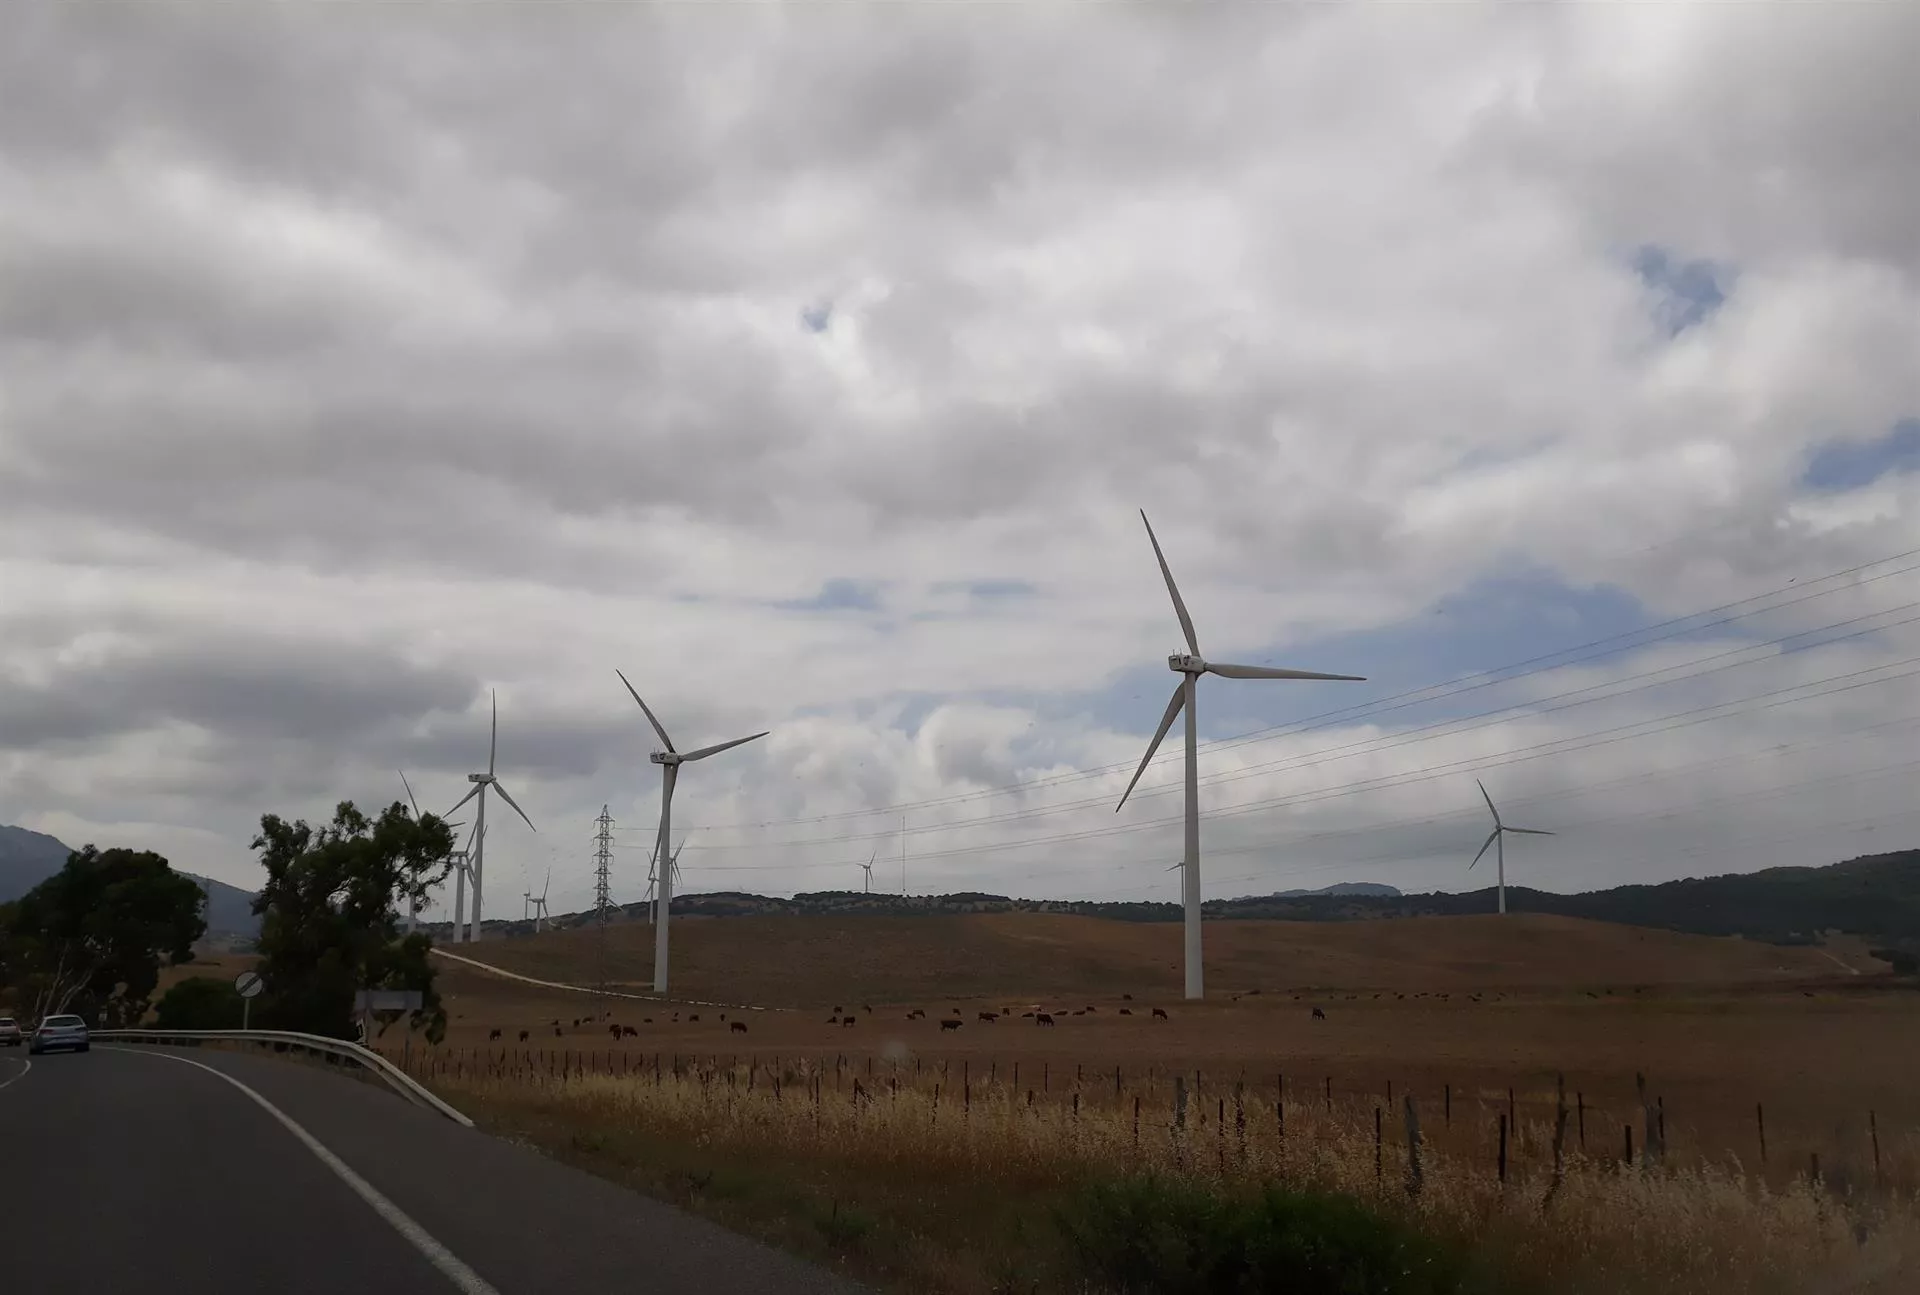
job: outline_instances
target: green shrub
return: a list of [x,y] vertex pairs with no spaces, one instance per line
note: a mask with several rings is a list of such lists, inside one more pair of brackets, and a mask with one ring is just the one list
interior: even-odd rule
[[1090,1187],[1058,1215],[1058,1223],[1084,1277],[1106,1289],[1133,1295],[1249,1295],[1272,1292],[1288,1295],[1452,1295],[1465,1289],[1465,1264],[1460,1253],[1349,1197],[1275,1186],[1252,1194],[1233,1194],[1148,1176]]
[[208,977],[189,977],[174,984],[155,1006],[156,1028],[174,1030],[238,1029],[242,1022],[242,999],[230,981]]

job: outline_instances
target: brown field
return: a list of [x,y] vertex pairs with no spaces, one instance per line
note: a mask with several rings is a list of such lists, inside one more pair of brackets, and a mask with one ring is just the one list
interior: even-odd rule
[[[1209,923],[1210,1000],[1193,1006],[1178,999],[1177,928],[1038,915],[986,915],[945,919],[721,919],[675,923],[676,997],[766,1006],[760,1011],[614,999],[538,988],[443,962],[452,1048],[485,1047],[490,1028],[501,1028],[511,1049],[526,1028],[531,1048],[587,1053],[602,1065],[634,1065],[637,1055],[810,1059],[853,1066],[940,1066],[1039,1087],[1045,1096],[1120,1070],[1123,1088],[1198,1071],[1203,1089],[1241,1081],[1260,1091],[1307,1086],[1363,1106],[1409,1093],[1432,1108],[1452,1098],[1457,1117],[1493,1121],[1511,1086],[1522,1119],[1550,1111],[1557,1075],[1590,1108],[1588,1136],[1596,1147],[1620,1142],[1641,1073],[1666,1107],[1673,1152],[1758,1159],[1756,1105],[1765,1105],[1771,1167],[1866,1160],[1869,1111],[1884,1146],[1911,1150],[1920,1120],[1920,993],[1901,989],[1853,944],[1790,948],[1530,915],[1337,924]],[[539,979],[591,984],[596,953],[591,931],[487,942],[460,952]],[[610,928],[608,964],[619,992],[644,992],[643,924]],[[1039,1004],[1057,1019],[1049,1030],[1019,1015]],[[608,1019],[636,1027],[639,1038],[613,1042]],[[827,1024],[834,1006],[854,1014],[853,1027]],[[957,1013],[966,1024],[943,1032],[937,1019]],[[979,1012],[1008,1008],[1014,1015],[983,1023]],[[908,1007],[924,1007],[928,1019],[907,1021]]]

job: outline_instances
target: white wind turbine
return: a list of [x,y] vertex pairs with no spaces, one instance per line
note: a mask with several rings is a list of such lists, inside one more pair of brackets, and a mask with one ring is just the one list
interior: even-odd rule
[[1185,711],[1185,845],[1183,871],[1185,998],[1203,999],[1204,986],[1201,925],[1202,909],[1197,762],[1198,731],[1196,710],[1198,677],[1208,673],[1227,678],[1364,681],[1364,677],[1255,666],[1207,662],[1201,655],[1194,626],[1143,509],[1141,514],[1190,651],[1168,656],[1169,668],[1182,676],[1147,751],[1115,810],[1119,812],[1177,717]]
[[[454,868],[459,879],[458,885],[463,898],[464,893],[465,863],[466,851],[458,851],[451,857],[454,861]],[[417,899],[410,897],[406,929],[407,934],[413,934],[417,926],[419,905]],[[422,817],[417,800],[402,769],[399,773],[416,821]],[[460,826],[462,822],[446,822],[446,826],[453,828]]]
[[[657,880],[658,858],[659,846],[657,841],[650,861],[649,884],[647,895],[649,925],[655,925],[658,905]],[[687,842],[688,837],[683,837],[681,844],[670,853],[669,865],[675,885],[682,881],[682,874],[678,864],[678,859]]]
[[657,868],[656,886],[658,917],[655,940],[654,993],[663,995],[668,989],[670,903],[673,891],[673,859],[665,847],[670,838],[671,805],[679,767],[683,764],[700,760],[767,735],[766,731],[684,753],[677,752],[664,728],[622,672],[616,671],[629,692],[640,707],[666,749],[652,752],[649,759],[662,767],[662,811],[655,856],[666,858],[666,865]]
[[864,888],[867,893],[872,892],[872,875],[874,866],[877,859],[878,847],[876,846],[872,856],[867,864],[862,865],[864,876]]
[[536,897],[529,891],[526,896],[533,923],[535,934],[549,926],[548,917],[547,898],[551,880],[551,868],[549,868],[543,887],[543,891]]
[[[497,748],[497,692],[493,699],[488,771],[468,775],[468,780],[475,785],[448,813],[456,811],[469,800],[479,797],[476,824],[477,835],[469,869],[473,885],[473,905],[471,926],[465,937],[469,943],[480,940],[483,934],[484,843],[486,812],[486,791],[491,786],[526,823],[530,829],[537,831],[533,824],[495,776]],[[455,942],[462,940],[462,923],[456,898]]]
[[1491,846],[1496,849],[1498,910],[1501,915],[1507,913],[1504,872],[1504,835],[1509,833],[1520,834],[1555,835],[1552,831],[1514,827],[1504,824],[1483,784],[1476,778],[1476,784],[1480,789],[1494,820],[1494,828],[1468,867],[1470,871]]

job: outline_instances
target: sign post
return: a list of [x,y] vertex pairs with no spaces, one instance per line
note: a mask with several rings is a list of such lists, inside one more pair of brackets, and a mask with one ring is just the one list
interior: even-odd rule
[[235,978],[234,987],[243,1000],[243,1030],[249,1028],[251,1001],[264,990],[263,978],[256,972],[249,970],[241,973]]

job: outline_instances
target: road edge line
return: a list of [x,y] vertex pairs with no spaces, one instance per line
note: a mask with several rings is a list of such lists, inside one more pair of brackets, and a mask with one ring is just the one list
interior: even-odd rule
[[0,1083],[0,1091],[25,1078],[32,1068],[32,1063],[30,1057],[17,1058],[23,1063],[23,1070],[17,1075]]
[[467,1295],[501,1295],[496,1289],[290,1116],[244,1082],[212,1066],[193,1059],[168,1053],[102,1044],[103,1050],[150,1056],[192,1066],[213,1075],[241,1091],[274,1118],[428,1260],[439,1271]]

